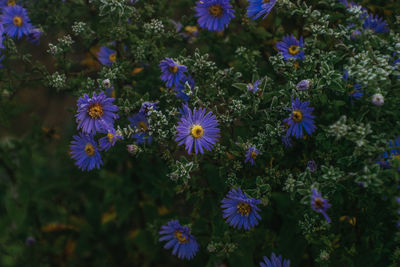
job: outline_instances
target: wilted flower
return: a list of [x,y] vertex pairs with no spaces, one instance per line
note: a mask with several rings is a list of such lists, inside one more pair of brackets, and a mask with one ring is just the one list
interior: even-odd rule
[[245,163],[250,162],[251,165],[255,165],[256,162],[255,161],[256,158],[259,153],[259,151],[254,147],[256,146],[249,146],[246,155]]

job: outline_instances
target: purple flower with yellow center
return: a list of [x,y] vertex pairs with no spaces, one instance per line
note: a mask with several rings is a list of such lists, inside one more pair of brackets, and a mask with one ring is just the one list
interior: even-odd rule
[[98,59],[103,65],[112,66],[112,64],[116,61],[117,57],[117,55],[116,51],[111,49],[104,46],[101,46],[99,52],[97,53]]
[[80,132],[79,136],[73,136],[73,140],[70,146],[71,154],[71,158],[75,159],[75,164],[83,171],[89,171],[95,168],[99,168],[103,163],[100,155],[98,151],[96,143],[92,135],[86,135]]
[[292,58],[294,59],[298,59],[303,60],[305,57],[305,53],[303,49],[304,48],[304,44],[302,36],[298,41],[293,35],[286,35],[281,42],[278,42],[276,46],[279,51],[280,52],[281,52],[283,56],[286,61]]
[[249,83],[248,85],[247,83],[247,87],[248,91],[253,92],[251,93],[255,93],[259,90],[259,86],[261,82],[260,80],[256,80],[254,83],[254,84]]
[[312,114],[313,108],[309,106],[309,101],[301,102],[297,97],[296,100],[292,101],[292,108],[287,110],[290,110],[291,112],[290,116],[286,119],[284,121],[289,127],[287,132],[287,136],[294,136],[297,138],[303,138],[304,134],[303,132],[304,130],[309,134],[313,133],[317,128],[314,124],[314,118],[315,118]]
[[211,151],[211,150],[218,140],[220,136],[220,130],[218,127],[218,122],[215,116],[211,112],[205,113],[205,109],[200,108],[198,109],[194,108],[193,112],[189,109],[187,105],[183,105],[183,111],[182,116],[176,128],[177,130],[177,136],[175,141],[179,142],[178,145],[184,144],[188,154],[192,154],[193,146],[196,154],[200,153],[203,154],[205,150]]
[[110,98],[105,95],[103,91],[98,95],[94,92],[91,98],[86,94],[78,100],[77,104],[78,108],[76,116],[76,120],[78,124],[77,130],[81,129],[85,133],[89,133],[94,134],[98,131],[114,126],[114,120],[119,118],[118,114],[114,113],[118,111],[118,107],[113,104],[114,98]]
[[[400,160],[400,137],[398,137],[394,140],[389,140],[388,144],[389,146],[389,151],[385,151],[378,162],[377,163],[382,167],[388,169],[392,169],[391,162],[393,159],[397,159]],[[398,170],[400,171],[400,166]]]
[[253,198],[248,198],[242,191],[239,186],[238,190],[233,189],[228,193],[226,197],[221,202],[221,206],[223,210],[223,217],[231,226],[240,230],[242,228],[246,230],[249,230],[258,225],[258,221],[261,220],[261,216],[257,213],[261,210],[257,206],[260,202],[260,200],[256,200]]
[[195,86],[195,82],[194,81],[190,75],[184,75],[177,87],[173,88],[176,93],[176,97],[181,99],[185,102],[188,102],[190,98],[190,95],[185,94],[186,88],[185,84],[187,83],[189,86],[191,90],[193,90]]
[[343,0],[339,0],[339,2],[346,6],[347,8],[351,8],[358,7],[359,5],[352,1]]
[[368,29],[369,29],[376,33],[385,33],[389,32],[389,30],[387,22],[378,16],[377,15],[375,16],[371,14],[369,14],[367,18],[364,21],[363,25],[362,25],[365,30]]
[[152,141],[152,137],[148,135],[148,132],[149,124],[145,114],[140,112],[138,113],[133,115],[128,118],[130,122],[131,127],[132,127],[138,131],[133,135],[132,136],[136,141],[137,144],[145,143],[146,142],[150,144]]
[[20,39],[23,35],[27,35],[31,32],[32,26],[30,20],[27,13],[27,10],[22,7],[18,5],[11,5],[3,8],[2,11],[3,13],[1,17],[1,22],[3,25],[5,33],[10,37]]
[[326,215],[327,210],[332,206],[329,204],[327,199],[322,198],[321,194],[314,188],[312,190],[311,202],[311,206],[313,210],[322,214],[326,220],[326,221],[330,223],[331,221],[331,220],[327,214]]
[[16,5],[16,1],[14,0],[1,0],[0,3],[0,8],[2,8],[8,6],[12,6]]
[[290,265],[290,260],[284,259],[282,260],[282,255],[276,256],[275,253],[272,253],[269,260],[265,255],[263,258],[264,262],[260,262],[260,267],[289,267]]
[[264,20],[265,19],[271,11],[274,6],[275,6],[276,0],[249,0],[249,5],[247,9],[247,16],[255,20],[262,16]]
[[179,83],[185,72],[187,72],[187,67],[183,65],[177,64],[174,60],[170,58],[166,58],[166,59],[161,61],[159,66],[160,66],[162,74],[161,75],[161,81],[166,82],[166,86],[169,87],[175,86],[179,85]]
[[158,233],[163,236],[159,238],[159,241],[168,241],[164,246],[165,249],[172,249],[172,254],[176,256],[181,259],[186,259],[190,260],[195,256],[199,249],[199,245],[194,237],[191,233],[190,228],[186,226],[181,226],[178,220],[172,220],[165,225],[161,226],[161,231]]
[[196,13],[195,15],[198,19],[198,23],[201,28],[205,28],[211,31],[218,31],[220,32],[225,29],[228,25],[231,19],[235,17],[234,14],[234,10],[232,6],[228,0],[201,0],[197,2],[195,8]]
[[246,155],[245,163],[250,162],[250,163],[252,166],[256,164],[256,161],[255,161],[259,153],[259,151],[254,147],[256,146],[249,146]]
[[108,130],[103,132],[107,134],[107,135],[99,139],[99,144],[100,150],[108,151],[111,147],[115,145],[116,141],[119,140],[123,139],[123,137],[119,135],[119,133],[113,128],[109,128],[111,129],[106,129]]
[[350,87],[351,91],[350,90],[349,95],[351,103],[352,104],[354,103],[354,99],[355,100],[361,99],[364,94],[361,85],[352,81],[354,80],[350,78],[347,70],[344,70],[344,73],[343,78],[346,82],[349,89]]

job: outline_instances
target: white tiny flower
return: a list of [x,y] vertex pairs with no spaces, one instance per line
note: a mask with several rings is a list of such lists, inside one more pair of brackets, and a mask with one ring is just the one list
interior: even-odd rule
[[102,81],[102,84],[104,88],[110,88],[111,87],[111,83],[109,79],[106,79]]
[[372,103],[377,106],[382,106],[384,103],[384,98],[382,94],[378,93],[376,95],[375,93],[372,97]]

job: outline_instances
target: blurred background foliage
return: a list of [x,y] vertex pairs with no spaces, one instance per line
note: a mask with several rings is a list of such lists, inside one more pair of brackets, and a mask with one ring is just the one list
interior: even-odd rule
[[[76,102],[87,77],[95,79],[100,66],[95,57],[96,46],[103,41],[96,38],[79,39],[74,45],[74,51],[65,58],[54,58],[47,53],[49,43],[69,32],[74,22],[84,20],[97,35],[107,40],[129,39],[132,46],[140,42],[147,42],[151,52],[147,57],[145,69],[125,76],[132,87],[143,94],[147,92],[152,100],[160,96],[158,61],[166,55],[192,54],[197,47],[203,53],[209,53],[213,61],[223,68],[234,65],[250,81],[253,67],[261,73],[268,73],[271,69],[268,57],[275,53],[274,44],[287,32],[303,33],[301,18],[282,18],[274,10],[267,19],[255,24],[233,20],[225,35],[203,31],[195,43],[188,44],[173,38],[162,40],[143,40],[144,36],[129,34],[136,29],[135,23],[126,28],[113,24],[112,18],[99,18],[97,11],[88,1],[68,0],[64,4],[57,0],[38,0],[24,3],[34,23],[41,25],[45,33],[40,46],[34,47],[21,41],[16,42],[17,51],[11,52],[4,62],[5,68],[0,71],[0,228],[0,266],[256,266],[263,256],[275,251],[290,259],[293,266],[312,266],[320,265],[313,260],[321,254],[321,247],[306,241],[298,218],[309,218],[287,194],[273,188],[268,205],[262,209],[262,222],[253,232],[234,231],[222,220],[219,202],[226,192],[225,179],[214,164],[205,164],[199,173],[195,173],[190,182],[193,189],[184,193],[184,186],[173,182],[167,177],[168,167],[159,154],[145,153],[137,157],[129,156],[123,143],[117,144],[104,160],[105,164],[99,171],[83,172],[76,168],[68,153],[71,136],[76,133],[74,115]],[[387,201],[371,196],[364,211],[355,211],[349,206],[349,214],[355,214],[356,219],[342,217],[342,223],[334,225],[339,236],[326,236],[322,243],[335,249],[333,266],[387,266],[394,251],[393,234],[394,223],[385,208]],[[158,240],[158,227],[172,218],[180,218],[182,224],[190,224],[197,239],[202,245],[198,254],[192,261],[181,261],[164,250]],[[139,0],[136,6],[145,22],[162,15],[162,21],[171,18],[185,25],[197,25],[192,10],[195,1],[153,1]],[[400,1],[364,0],[360,4],[393,23],[400,12]],[[59,68],[64,68],[70,82],[67,88],[58,91],[48,86],[43,86],[46,75]],[[235,57],[235,50],[241,46],[260,52],[253,55],[257,66],[248,66]],[[245,12],[246,0],[235,0],[236,12]],[[318,9],[327,8],[322,1],[304,1]],[[354,199],[336,199],[345,208],[347,202],[355,201],[358,196],[346,196]],[[131,69],[143,67],[136,62],[124,67]],[[214,244],[221,253],[208,253]],[[375,216],[389,224],[376,224]],[[230,243],[237,247],[220,248]],[[335,258],[335,255],[348,255],[344,258]],[[167,28],[174,25],[165,23]],[[123,88],[124,83],[115,87]],[[10,52],[13,44],[9,44]]]

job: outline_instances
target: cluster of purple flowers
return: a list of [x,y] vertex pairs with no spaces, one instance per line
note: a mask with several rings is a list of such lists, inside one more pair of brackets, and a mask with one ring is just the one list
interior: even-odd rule
[[[1,11],[0,20],[0,49],[4,49],[3,40],[5,35],[10,36],[8,37],[19,39],[24,36],[26,36],[28,41],[35,44],[39,44],[42,31],[38,28],[32,25],[26,9],[21,6],[16,4],[15,1],[0,1],[0,13]],[[0,56],[0,62],[3,58],[3,56]]]
[[173,87],[174,91],[176,92],[176,96],[181,99],[185,102],[188,102],[190,98],[190,95],[186,94],[185,91],[187,84],[192,91],[195,86],[195,82],[191,76],[188,72],[187,67],[176,62],[172,58],[167,58],[161,61],[159,66],[160,66],[162,74],[161,75],[161,80],[166,83],[166,87]]
[[[387,24],[386,20],[385,20],[381,18],[377,15],[369,14],[366,9],[362,7],[354,2],[350,2],[346,0],[339,0],[339,2],[343,4],[346,8],[359,8],[362,10],[362,14],[360,18],[363,22],[362,27],[364,32],[366,30],[370,30],[374,32],[379,34],[381,33],[385,33],[389,32],[388,24]],[[356,29],[353,33],[354,33],[354,37],[352,33],[352,39],[356,38],[357,35],[361,34],[360,30]],[[350,27],[353,25],[349,25]]]
[[[70,146],[71,152],[71,157],[76,160],[75,164],[82,170],[87,170],[89,171],[95,168],[99,168],[103,163],[99,151],[103,150],[106,151],[115,145],[116,141],[123,138],[121,137],[114,128],[114,121],[119,118],[118,113],[118,107],[113,104],[114,98],[107,97],[102,91],[98,95],[94,92],[91,98],[86,94],[82,97],[78,99],[77,106],[76,122],[78,123],[77,129],[81,131],[79,134],[74,136]],[[105,134],[97,143],[94,138],[96,133]]]
[[159,103],[155,102],[144,102],[141,107],[141,108],[138,113],[135,114],[129,117],[128,118],[131,127],[136,130],[136,132],[132,137],[137,140],[136,141],[137,144],[145,144],[145,143],[149,144],[152,142],[152,138],[149,134],[149,123],[148,119],[149,111],[158,109],[157,104]]

